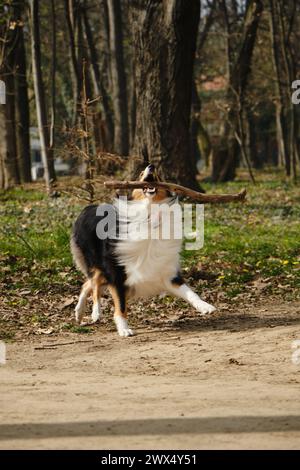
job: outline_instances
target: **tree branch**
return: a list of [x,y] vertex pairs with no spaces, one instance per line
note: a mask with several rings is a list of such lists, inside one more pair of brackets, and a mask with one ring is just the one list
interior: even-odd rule
[[182,186],[173,183],[157,182],[135,181],[108,181],[104,183],[106,188],[117,189],[135,189],[156,188],[160,188],[183,195],[189,198],[202,203],[220,203],[233,202],[244,201],[246,196],[246,190],[244,189],[238,193],[232,194],[204,194]]

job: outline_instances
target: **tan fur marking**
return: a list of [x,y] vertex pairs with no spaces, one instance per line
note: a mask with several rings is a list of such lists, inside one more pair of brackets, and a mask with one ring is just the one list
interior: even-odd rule
[[103,275],[99,269],[95,269],[93,273],[92,280],[93,300],[94,304],[95,303],[100,299],[103,289],[103,288],[107,283]]
[[[164,189],[159,188],[154,195],[151,200],[152,203],[158,203],[167,198],[168,194],[166,190]],[[132,192],[132,198],[135,200],[142,200],[146,198],[147,197],[145,194],[142,189],[134,189]],[[156,169],[153,174],[154,180],[157,181],[161,181],[158,175]],[[143,181],[145,177],[145,173],[146,169],[140,174],[139,181]]]
[[127,308],[124,313],[123,311],[122,313],[121,308],[119,296],[115,287],[111,285],[109,285],[108,288],[110,293],[111,293],[114,303],[115,308],[114,315],[115,316],[120,316],[126,319],[127,317]]
[[152,199],[153,204],[154,203],[157,203],[162,201],[166,199],[168,196],[168,194],[166,190],[162,189],[158,189]]
[[90,295],[92,291],[92,287],[90,279],[88,279],[82,286],[81,292],[82,291],[84,291],[86,294],[86,296]]
[[132,192],[132,199],[137,200],[141,200],[145,199],[146,196],[145,195],[142,189],[134,189]]

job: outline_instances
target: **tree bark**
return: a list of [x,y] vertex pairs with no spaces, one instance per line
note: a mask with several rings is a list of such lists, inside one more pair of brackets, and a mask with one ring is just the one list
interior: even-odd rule
[[2,112],[0,116],[2,120],[1,127],[1,134],[0,149],[2,164],[1,163],[2,173],[1,179],[2,185],[5,189],[12,187],[20,182],[20,178],[18,166],[16,138],[16,110],[15,102],[16,98],[15,81],[15,65],[16,53],[17,27],[10,27],[13,16],[13,9],[4,10],[2,5],[0,11],[3,16],[0,27],[1,41],[0,79],[4,81],[6,89],[6,105],[0,104]]
[[51,0],[51,11],[52,33],[52,47],[51,70],[51,98],[50,121],[50,134],[49,138],[50,140],[49,145],[50,149],[54,154],[55,140],[55,135],[56,113],[56,84],[57,62],[57,42],[56,33],[57,35],[56,28],[56,11],[55,0]]
[[53,153],[50,148],[49,131],[47,116],[45,97],[45,93],[42,75],[41,62],[40,37],[39,16],[39,4],[38,0],[30,0],[31,24],[31,39],[32,57],[33,77],[37,117],[41,149],[41,153],[44,170],[44,177],[47,189],[50,190],[51,185],[51,181],[56,179],[54,164]]
[[202,155],[199,148],[198,139],[201,124],[200,121],[201,104],[196,85],[193,79],[192,88],[192,96],[191,119],[191,128],[190,132],[191,140],[190,148],[191,156],[195,160],[196,164],[203,158],[206,161],[205,155]]
[[5,75],[6,91],[6,103],[5,107],[6,123],[7,151],[4,157],[5,178],[6,182],[5,184],[6,188],[12,187],[20,183],[20,176],[18,166],[16,135],[16,115],[15,96],[14,63],[13,51],[6,59],[6,71]]
[[74,103],[73,108],[72,125],[75,126],[77,122],[81,107],[80,101],[80,97],[82,89],[82,85],[81,74],[79,67],[78,58],[76,52],[75,29],[75,24],[74,11],[75,7],[74,0],[64,0],[64,8],[67,28],[68,32],[69,40],[69,48],[71,67],[71,73],[73,88],[73,99]]
[[262,169],[264,161],[259,158],[257,143],[259,140],[259,135],[257,131],[257,124],[254,113],[253,113],[249,106],[246,110],[246,129],[247,139],[248,153],[250,157],[253,168],[258,169]]
[[123,35],[122,16],[121,3],[117,0],[107,0],[109,24],[110,58],[112,86],[112,92],[114,112],[114,151],[121,155],[128,155],[129,149],[129,136],[128,113],[127,88],[125,66],[124,62],[123,41]]
[[136,118],[136,109],[137,105],[136,98],[136,93],[135,72],[135,66],[133,58],[131,58],[131,66],[130,64],[131,76],[129,86],[129,117],[130,139],[130,147],[133,148],[135,136]]
[[277,101],[276,105],[277,115],[276,123],[277,127],[277,135],[279,159],[284,161],[286,174],[289,178],[291,176],[296,180],[296,164],[297,156],[296,144],[297,138],[295,132],[295,116],[293,104],[290,95],[290,89],[293,78],[293,74],[291,60],[288,49],[289,36],[285,30],[285,20],[283,8],[283,4],[281,0],[270,0],[271,26],[271,34],[273,54],[273,59],[274,67],[277,78]]
[[164,2],[157,0],[135,0],[130,3],[132,12],[132,24],[135,41],[135,64],[136,98],[137,105],[134,153],[143,158],[143,165],[150,161],[158,167],[163,178],[170,181],[176,181],[186,186],[199,189],[195,178],[196,172],[195,159],[191,157],[190,146],[190,130],[191,96],[195,51],[200,12],[199,2],[195,0],[171,0]]
[[31,182],[31,160],[30,137],[30,117],[28,93],[27,70],[27,66],[22,19],[23,15],[23,6],[15,2],[14,9],[17,25],[16,58],[15,57],[16,67],[15,79],[16,87],[16,124],[18,165],[21,182]]
[[0,103],[0,189],[6,189],[6,180],[5,175],[4,160],[7,153],[7,143],[6,122],[5,109],[4,105]]

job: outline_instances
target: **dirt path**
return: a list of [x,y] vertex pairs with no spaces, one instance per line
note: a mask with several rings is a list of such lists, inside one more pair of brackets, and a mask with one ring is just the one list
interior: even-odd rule
[[[230,314],[220,313],[209,319],[190,321],[179,327],[138,329],[134,338],[122,339],[102,326],[92,335],[67,334],[21,341],[7,346],[7,364],[0,367],[0,448],[80,449],[151,448],[206,448],[239,449],[300,448],[300,365],[294,365],[291,360],[291,341],[300,338],[300,302],[251,307]],[[73,341],[77,343],[55,346],[51,349],[35,349],[47,344],[67,343]]]

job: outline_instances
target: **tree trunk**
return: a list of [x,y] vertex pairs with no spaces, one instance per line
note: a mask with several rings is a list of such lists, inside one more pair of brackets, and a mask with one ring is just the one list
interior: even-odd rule
[[55,139],[55,134],[56,112],[56,83],[57,61],[57,49],[56,26],[56,19],[55,0],[51,0],[51,11],[52,33],[52,43],[51,78],[51,98],[50,121],[50,133],[49,140],[50,138],[49,146],[54,155]]
[[6,189],[6,180],[5,175],[4,160],[6,156],[7,152],[7,143],[6,122],[5,109],[4,105],[0,103],[0,189]]
[[136,93],[135,72],[135,67],[134,62],[132,57],[131,60],[131,77],[129,87],[130,94],[129,103],[130,110],[129,114],[130,132],[130,144],[131,148],[133,148],[135,136],[136,118],[136,108],[137,104],[136,99]]
[[5,108],[7,140],[7,152],[4,158],[5,178],[6,182],[5,186],[8,188],[20,183],[20,176],[18,167],[16,133],[16,112],[15,99],[16,95],[14,75],[14,62],[13,53],[11,53],[9,58],[6,59],[6,71],[5,75],[6,91],[6,103]]
[[194,61],[200,9],[199,2],[195,0],[170,0],[164,3],[158,0],[140,1],[131,1],[133,29],[135,41],[135,59],[136,99],[137,103],[134,154],[143,157],[143,165],[150,161],[159,167],[162,177],[166,180],[175,181],[186,186],[199,189],[195,178],[196,172],[195,159],[191,157],[190,146],[191,137],[190,132],[191,96]]
[[257,126],[255,116],[251,109],[247,108],[246,111],[246,126],[247,142],[248,154],[251,161],[252,166],[256,169],[261,169],[263,166],[263,161],[259,157],[257,146],[257,142],[259,141],[259,135],[257,131]]
[[0,104],[2,112],[0,116],[2,120],[1,127],[1,133],[0,150],[2,163],[1,164],[2,172],[1,181],[4,188],[12,187],[20,182],[17,156],[15,106],[16,99],[15,92],[15,68],[17,33],[17,28],[11,28],[10,23],[13,18],[13,10],[8,8],[7,10],[2,12],[3,6],[0,11],[3,16],[0,27],[1,40],[0,49],[1,53],[0,68],[0,78],[4,81],[6,89],[6,105]]
[[30,137],[30,117],[28,93],[27,72],[26,53],[24,39],[23,26],[21,21],[23,12],[22,7],[16,3],[14,7],[16,18],[18,22],[17,29],[16,54],[15,60],[16,64],[15,82],[16,84],[16,120],[17,144],[18,166],[19,169],[21,182],[31,182],[31,160]]
[[200,162],[201,158],[206,161],[205,156],[201,153],[199,148],[198,139],[200,128],[200,120],[201,104],[196,85],[193,79],[192,90],[192,97],[191,120],[191,128],[190,132],[191,138],[190,150],[191,154],[191,158],[195,160],[197,166]]
[[71,67],[71,74],[73,89],[73,109],[72,124],[74,127],[77,123],[81,108],[80,99],[82,88],[82,84],[80,68],[79,67],[83,65],[81,63],[80,66],[76,52],[75,29],[75,24],[74,11],[75,7],[74,0],[64,0],[64,8],[67,28],[68,32],[69,40],[69,48]]
[[285,30],[286,19],[284,16],[283,4],[281,0],[270,0],[271,24],[271,34],[273,54],[273,61],[277,79],[277,101],[276,105],[277,113],[276,126],[277,124],[278,150],[279,156],[283,159],[287,177],[291,176],[296,180],[296,167],[297,153],[295,143],[297,139],[295,132],[295,115],[292,100],[291,102],[290,91],[291,84],[294,78],[293,73],[290,54],[288,47],[289,38]]
[[285,149],[286,147],[284,143],[283,129],[282,122],[282,108],[280,100],[280,98],[278,97],[275,104],[276,126],[277,153],[278,154],[277,161],[277,165],[281,168],[287,167],[286,166],[286,154]]
[[50,149],[49,130],[47,119],[44,85],[42,77],[41,60],[40,39],[39,16],[39,4],[38,0],[30,0],[31,22],[31,37],[32,57],[33,77],[38,126],[40,139],[42,160],[44,168],[44,176],[47,189],[50,190],[51,185],[51,181],[56,179],[54,167],[53,153]]
[[114,112],[114,151],[121,155],[128,155],[129,149],[129,136],[128,113],[127,90],[126,77],[123,48],[123,34],[122,17],[121,2],[118,0],[107,0],[109,23],[110,53],[110,58],[112,85],[112,92]]

